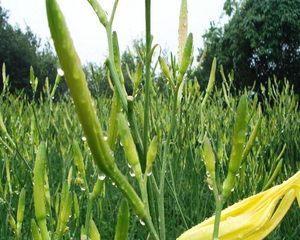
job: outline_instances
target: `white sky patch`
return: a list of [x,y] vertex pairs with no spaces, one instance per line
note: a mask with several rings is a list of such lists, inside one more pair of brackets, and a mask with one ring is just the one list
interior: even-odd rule
[[[103,27],[98,23],[98,20],[86,0],[58,0],[64,14],[76,48],[80,57],[83,62],[94,62],[101,63],[107,55],[107,47],[105,31]],[[162,48],[177,52],[178,32],[178,23],[180,4],[181,0],[152,0],[152,33],[154,36],[154,43],[158,43]],[[50,34],[48,27],[45,5],[45,0],[0,0],[0,5],[9,11],[10,23],[19,25],[23,30],[28,25],[38,36],[45,40],[50,40]],[[144,18],[144,0],[120,0],[114,24],[114,29],[118,34],[121,51],[124,51],[130,45],[134,39],[142,38],[144,34],[145,23]],[[188,0],[189,16],[189,31],[194,34],[195,44],[195,50],[203,45],[202,36],[209,27],[211,21],[219,22],[222,11],[224,0]],[[100,2],[109,13],[113,4],[113,0],[101,0]]]

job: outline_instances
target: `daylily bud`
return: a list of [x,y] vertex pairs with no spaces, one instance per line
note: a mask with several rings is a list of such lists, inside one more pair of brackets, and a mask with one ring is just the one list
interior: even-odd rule
[[150,174],[152,170],[153,163],[157,154],[157,152],[158,142],[157,137],[154,137],[151,142],[147,153],[147,157],[146,172],[148,174]]
[[162,71],[165,77],[170,81],[172,79],[171,75],[170,70],[165,60],[163,59],[165,58],[159,57],[159,63]]
[[104,27],[106,27],[108,23],[107,16],[106,12],[103,9],[97,0],[88,0],[88,1],[94,10],[96,14],[97,15],[99,20]]
[[206,135],[204,139],[203,153],[203,157],[205,164],[206,168],[212,179],[216,178],[215,177],[215,155],[212,147],[210,141]]
[[125,154],[129,164],[131,165],[138,180],[141,176],[141,168],[138,155],[136,148],[130,129],[128,125],[128,122],[125,117],[122,113],[118,113],[118,127],[121,144],[122,144],[125,152]]
[[185,74],[190,64],[191,60],[192,53],[193,47],[193,37],[192,33],[190,33],[186,41],[184,51],[183,53],[181,62],[179,71],[182,76]]
[[114,240],[120,240],[127,239],[128,232],[129,226],[129,220],[130,216],[128,202],[125,200],[127,199],[123,199],[120,205],[118,213],[118,219],[115,234]]

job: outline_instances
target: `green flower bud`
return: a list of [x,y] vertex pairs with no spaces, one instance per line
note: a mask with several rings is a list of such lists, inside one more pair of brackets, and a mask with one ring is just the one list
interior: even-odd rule
[[207,170],[210,176],[210,178],[215,179],[215,155],[212,147],[210,141],[206,135],[204,139],[203,153],[203,157],[205,164]]
[[21,192],[20,192],[18,204],[17,217],[17,236],[20,237],[22,225],[24,217],[25,204],[26,196],[26,192],[24,188],[22,188]]
[[72,147],[73,147],[73,155],[74,163],[78,171],[83,178],[85,178],[85,169],[84,160],[82,155],[81,150],[77,142],[75,140]]
[[170,81],[172,81],[171,73],[169,67],[164,59],[165,58],[159,57],[159,63],[162,71],[165,77]]
[[41,232],[43,239],[50,239],[46,224],[46,206],[45,185],[45,181],[44,183],[45,175],[45,165],[47,156],[46,155],[46,147],[45,143],[41,143],[38,149],[38,150],[34,167],[33,174],[34,175],[33,180],[33,184],[34,184],[33,188],[35,215],[39,226],[41,230]]
[[93,190],[91,194],[91,199],[96,199],[102,192],[104,188],[104,181],[102,181],[98,179],[97,180],[94,186]]
[[118,113],[118,127],[121,144],[122,144],[125,152],[126,157],[134,172],[138,180],[141,176],[141,169],[138,154],[136,148],[130,129],[128,125],[128,122],[125,117],[122,113]]
[[128,202],[124,198],[121,202],[118,213],[118,218],[116,227],[114,240],[126,240],[128,236],[129,222],[129,220],[130,216]]
[[229,171],[235,173],[237,172],[241,164],[242,159],[242,155],[244,148],[245,142],[245,138],[247,126],[247,113],[248,115],[247,96],[243,95],[240,100],[237,110],[236,117],[233,134],[232,141],[232,147],[229,166]]
[[92,7],[96,14],[99,20],[104,27],[106,27],[108,24],[107,15],[106,13],[97,0],[88,0],[88,1]]
[[94,221],[91,218],[90,222],[89,237],[92,240],[101,240],[101,237],[97,227]]
[[152,171],[153,163],[156,157],[157,153],[158,144],[158,140],[157,137],[154,137],[151,142],[149,146],[149,148],[147,154],[147,159],[146,170],[146,174],[150,174]]
[[191,58],[193,49],[193,36],[190,32],[186,41],[184,51],[183,53],[181,62],[179,71],[182,76],[185,74],[191,62]]
[[40,235],[39,229],[34,219],[31,220],[31,225],[32,239],[35,240],[42,240],[41,233]]

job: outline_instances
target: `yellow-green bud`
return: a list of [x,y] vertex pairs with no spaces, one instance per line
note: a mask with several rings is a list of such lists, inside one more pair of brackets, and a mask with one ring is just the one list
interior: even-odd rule
[[101,193],[103,189],[104,185],[104,181],[102,181],[98,179],[97,180],[94,186],[93,190],[91,194],[91,199],[96,199]]
[[22,188],[21,192],[20,192],[18,204],[17,217],[17,234],[18,236],[21,232],[22,223],[24,218],[25,202],[26,196],[26,192],[24,188]]
[[122,144],[125,152],[126,157],[134,172],[138,180],[141,176],[141,169],[138,155],[135,144],[128,125],[128,122],[125,117],[122,113],[118,113],[118,127],[121,144]]
[[203,153],[203,157],[205,164],[207,170],[210,176],[210,178],[214,179],[215,177],[215,155],[212,147],[210,141],[206,135],[204,139]]
[[193,36],[190,32],[186,41],[185,46],[183,53],[181,62],[179,71],[182,76],[185,74],[191,62],[191,58],[193,49]]
[[101,240],[101,237],[96,225],[94,221],[91,218],[90,223],[89,234],[89,238],[92,240]]
[[79,173],[84,177],[85,177],[85,167],[83,157],[79,146],[77,142],[74,141],[73,146],[73,157],[75,165],[76,166]]
[[41,233],[40,235],[39,229],[34,219],[31,220],[31,225],[32,239],[35,240],[42,240]]
[[159,63],[162,71],[164,75],[168,80],[172,80],[172,79],[169,67],[164,59],[165,58],[159,57]]
[[229,166],[229,172],[231,172],[236,173],[241,165],[242,157],[243,152],[245,143],[245,138],[247,126],[247,112],[248,114],[247,107],[248,109],[247,102],[247,98],[244,94],[240,100],[237,110],[232,141],[232,147]]
[[130,216],[128,203],[126,199],[123,199],[120,205],[118,213],[118,219],[115,234],[114,240],[120,240],[127,239],[128,232],[129,226],[129,222]]
[[146,173],[149,174],[152,172],[153,163],[156,157],[157,153],[158,144],[158,140],[157,137],[154,137],[151,142],[149,146],[149,148],[147,154],[147,160],[146,169]]
[[92,7],[96,14],[99,20],[104,27],[106,27],[108,23],[107,16],[107,14],[106,13],[97,0],[88,0],[88,1]]

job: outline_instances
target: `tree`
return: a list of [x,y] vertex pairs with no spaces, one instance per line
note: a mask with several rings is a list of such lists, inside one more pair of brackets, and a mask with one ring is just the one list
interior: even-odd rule
[[[29,75],[30,66],[33,66],[36,75],[39,79],[41,84],[40,83],[39,89],[41,89],[46,77],[49,77],[50,83],[54,82],[56,76],[57,60],[51,49],[49,44],[42,46],[40,41],[37,36],[33,34],[31,30],[28,27],[24,33],[20,28],[11,26],[8,22],[8,14],[4,9],[0,7],[0,66],[4,63],[6,64],[7,73],[10,77],[11,90],[14,91],[24,89],[28,93],[30,93]],[[1,84],[0,88],[2,88]]]
[[197,78],[207,78],[212,60],[215,55],[218,59],[218,63],[224,65],[224,69],[228,71],[233,70],[235,74],[235,82],[237,87],[249,86],[254,84],[254,82],[265,84],[273,75],[282,80],[286,78],[294,85],[297,92],[300,92],[300,0],[246,0],[238,2],[227,0],[224,8],[228,15],[232,15],[229,21],[223,28],[217,27],[213,24],[204,36],[207,52],[207,56],[204,61],[202,69],[197,69]]

